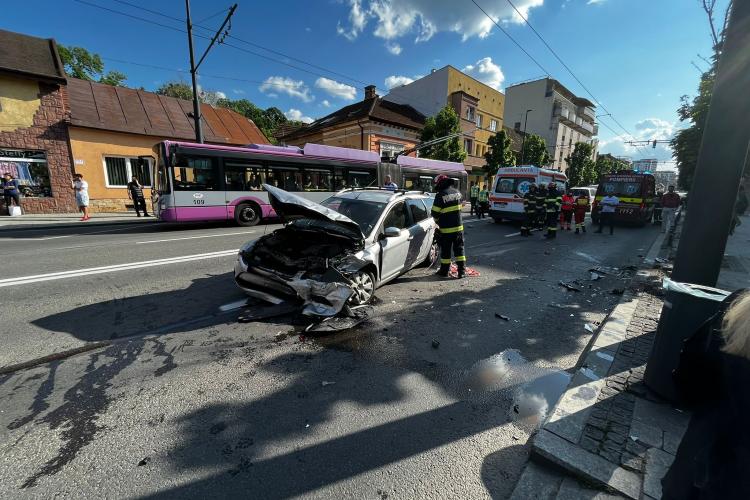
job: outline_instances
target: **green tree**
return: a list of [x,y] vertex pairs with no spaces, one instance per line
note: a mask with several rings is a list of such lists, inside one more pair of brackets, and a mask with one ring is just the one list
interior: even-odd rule
[[69,76],[89,81],[97,81],[104,84],[115,86],[122,86],[127,78],[126,75],[118,71],[112,71],[104,72],[104,64],[100,56],[81,47],[58,45],[58,52],[66,73]]
[[494,176],[497,171],[500,167],[515,165],[515,156],[511,149],[511,141],[504,129],[490,137],[488,141],[488,151],[484,156],[486,162],[483,168],[484,172],[489,176]]
[[523,155],[525,164],[540,167],[547,166],[550,162],[551,158],[546,145],[546,141],[541,137],[535,134],[531,134],[526,137]]
[[682,129],[676,133],[670,144],[673,149],[673,153],[679,173],[678,182],[680,188],[686,190],[691,187],[696,166],[705,124],[708,114],[715,77],[715,67],[702,75],[697,96],[691,101],[688,96],[681,96],[681,105],[677,111],[681,121],[691,123],[688,127]]
[[[424,142],[461,132],[459,117],[451,106],[445,106],[436,116],[427,118],[424,128],[421,134],[421,141]],[[458,162],[462,163],[467,155],[460,141],[459,136],[451,139],[420,150],[420,155],[427,158],[449,161]]]
[[571,186],[581,186],[591,184],[595,175],[595,164],[592,158],[593,146],[587,143],[581,142],[577,142],[574,147],[573,153],[565,159],[568,165],[567,175]]
[[615,172],[626,167],[626,165],[624,161],[614,159],[609,155],[599,155],[594,165],[593,176],[590,183],[596,183],[602,175]]
[[158,94],[185,100],[192,100],[193,98],[192,86],[187,83],[179,81],[172,81],[162,84],[155,92]]

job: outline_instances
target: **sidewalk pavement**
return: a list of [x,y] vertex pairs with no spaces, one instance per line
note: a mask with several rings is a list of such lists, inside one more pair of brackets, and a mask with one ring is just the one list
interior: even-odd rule
[[116,213],[91,213],[91,219],[85,222],[80,221],[81,213],[69,214],[26,214],[14,217],[6,216],[0,216],[0,230],[5,229],[19,230],[20,229],[43,229],[49,227],[61,227],[98,225],[155,223],[156,219],[153,216],[149,217],[137,217],[135,213],[121,212]]
[[[667,403],[644,387],[643,378],[663,303],[661,281],[671,269],[671,265],[661,263],[672,258],[682,229],[678,224],[670,248],[664,235],[658,239],[645,259],[645,268],[639,271],[628,290],[594,337],[569,385],[543,426],[533,438],[531,458],[512,495],[512,499],[607,499],[612,498],[661,499],[661,480],[670,467],[691,415]],[[743,216],[743,223],[729,239],[726,256],[717,287],[732,291],[747,286],[750,261],[750,218]]]

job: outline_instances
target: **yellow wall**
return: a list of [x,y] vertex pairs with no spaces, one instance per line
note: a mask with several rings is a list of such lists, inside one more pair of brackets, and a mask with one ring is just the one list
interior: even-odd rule
[[[110,188],[106,187],[104,156],[118,156],[135,158],[141,155],[153,155],[153,148],[162,138],[84,128],[70,126],[69,130],[71,147],[75,171],[82,174],[89,185],[89,193],[93,208],[103,211],[112,210],[124,210],[126,204],[130,204],[126,187]],[[144,195],[146,199],[150,199],[150,189],[144,189]]]
[[39,96],[40,90],[37,81],[0,76],[0,131],[13,131],[19,128],[27,128],[32,126],[34,116],[41,104]]
[[[505,95],[499,91],[464,74],[453,67],[449,67],[448,82],[448,96],[457,91],[463,91],[479,100],[477,112],[483,116],[482,130],[477,130],[474,135],[476,141],[482,144],[486,144],[489,138],[502,128],[503,122],[504,105]],[[495,119],[498,124],[495,132],[489,132],[490,119]]]

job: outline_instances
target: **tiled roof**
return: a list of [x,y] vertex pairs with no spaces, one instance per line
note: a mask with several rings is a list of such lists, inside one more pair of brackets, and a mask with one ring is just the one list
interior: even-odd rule
[[64,83],[66,78],[62,64],[59,58],[54,40],[34,37],[4,30],[0,30],[0,72],[12,73],[28,77],[37,78],[43,80]]
[[[187,115],[193,111],[192,102],[140,90],[118,87],[68,77],[68,91],[71,113],[71,125],[83,127],[176,139],[195,139],[194,120]],[[205,142],[242,145],[252,143],[269,144],[268,140],[251,120],[231,110],[223,108],[215,108],[207,104],[201,104]]]
[[386,101],[379,97],[366,99],[344,107],[306,126],[293,131],[281,139],[286,141],[305,136],[341,123],[367,118],[390,124],[418,130],[424,126],[425,116],[409,105],[395,103],[390,101]]

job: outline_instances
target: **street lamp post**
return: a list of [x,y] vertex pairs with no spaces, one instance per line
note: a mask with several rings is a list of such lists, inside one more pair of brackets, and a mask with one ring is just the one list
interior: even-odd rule
[[526,129],[528,116],[529,112],[533,111],[533,109],[527,109],[525,115],[523,133],[522,141],[521,162],[522,166],[525,162],[525,149]]

